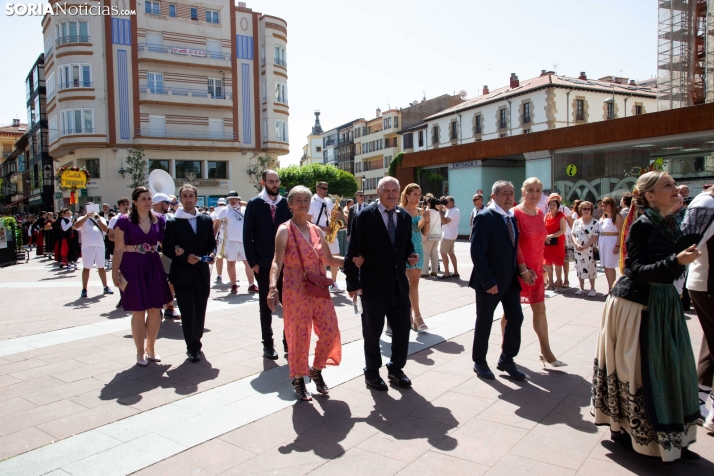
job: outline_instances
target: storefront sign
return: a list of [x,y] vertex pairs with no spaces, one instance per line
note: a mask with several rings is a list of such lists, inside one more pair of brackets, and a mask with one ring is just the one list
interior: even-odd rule
[[61,180],[61,186],[64,188],[73,188],[82,189],[86,188],[87,182],[87,177],[83,171],[75,171],[67,170],[62,173]]
[[172,49],[172,53],[175,54],[194,56],[205,57],[207,56],[207,52],[203,50],[198,50],[185,48],[181,48],[173,47]]
[[474,160],[476,161],[469,161],[457,163],[452,163],[451,166],[452,169],[456,169],[469,168],[481,166],[480,161]]
[[189,182],[185,180],[175,179],[174,181],[175,185],[179,187],[185,183],[190,183],[197,187],[219,187],[222,185],[220,180],[196,180]]
[[55,192],[55,199],[62,199],[63,195],[62,192]]
[[577,172],[577,168],[575,164],[569,164],[566,168],[566,174],[571,177],[575,176]]

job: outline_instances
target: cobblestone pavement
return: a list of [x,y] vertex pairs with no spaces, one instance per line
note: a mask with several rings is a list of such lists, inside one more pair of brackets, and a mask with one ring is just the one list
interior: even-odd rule
[[[179,322],[164,321],[157,346],[163,362],[140,368],[136,366],[127,313],[114,309],[119,296],[103,296],[96,272],[90,277],[89,298],[79,300],[80,272],[59,271],[48,261],[35,257],[27,264],[0,269],[0,458],[0,475],[33,474],[318,474],[519,474],[681,474],[714,475],[714,438],[701,431],[693,449],[703,455],[702,461],[667,464],[625,452],[611,443],[607,430],[593,426],[588,407],[593,355],[604,297],[580,298],[571,290],[546,300],[552,349],[568,366],[559,370],[541,368],[529,307],[524,309],[523,344],[517,361],[531,377],[527,382],[515,382],[501,376],[490,382],[475,377],[470,356],[475,312],[473,294],[466,281],[471,269],[467,243],[457,243],[461,280],[420,280],[422,311],[431,332],[411,336],[410,359],[405,370],[415,383],[411,391],[392,387],[385,394],[366,389],[361,376],[363,361],[360,321],[346,295],[334,295],[344,348],[342,366],[325,370],[325,379],[333,387],[329,397],[317,396],[313,403],[295,403],[284,357],[275,362],[262,359],[257,298],[246,293],[246,278],[239,272],[242,285],[237,296],[229,294],[229,286],[213,286],[204,339],[205,359],[199,364],[188,364]],[[694,313],[687,314],[693,345],[697,353],[702,333]],[[500,326],[494,322],[489,359],[494,369],[500,341]],[[273,320],[276,335],[283,331],[280,317]],[[383,336],[383,353],[389,354],[389,337]],[[600,292],[607,286],[603,276],[597,282]]]

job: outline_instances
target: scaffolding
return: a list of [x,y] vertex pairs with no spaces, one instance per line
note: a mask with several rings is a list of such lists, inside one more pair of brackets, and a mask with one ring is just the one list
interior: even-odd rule
[[714,0],[661,0],[659,4],[658,21],[658,75],[657,79],[658,95],[658,110],[665,110],[701,104],[714,101]]

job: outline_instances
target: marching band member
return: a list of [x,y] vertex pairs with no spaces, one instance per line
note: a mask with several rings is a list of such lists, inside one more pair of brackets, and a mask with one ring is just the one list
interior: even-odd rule
[[258,288],[255,283],[254,273],[247,261],[243,241],[243,229],[245,217],[245,206],[241,206],[241,199],[236,191],[230,191],[227,195],[228,205],[221,208],[215,216],[214,227],[214,234],[218,233],[221,229],[221,242],[218,247],[221,252],[218,256],[227,258],[227,269],[231,285],[231,294],[236,294],[238,287],[236,276],[236,261],[242,261],[244,265],[249,284],[248,291],[252,293],[258,292]]

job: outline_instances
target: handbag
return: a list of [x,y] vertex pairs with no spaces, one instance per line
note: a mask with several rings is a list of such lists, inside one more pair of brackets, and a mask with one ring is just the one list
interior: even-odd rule
[[118,286],[122,292],[125,292],[128,285],[128,281],[126,279],[123,274],[119,273],[118,275],[118,279],[119,283]]
[[303,272],[303,280],[306,286],[306,291],[309,296],[327,299],[331,299],[329,288],[334,284],[333,280],[321,274],[311,273],[306,273],[302,256],[297,238],[294,231],[292,233],[297,250]]
[[554,246],[558,245],[558,238],[549,238],[551,239],[546,239],[545,244],[547,246]]

